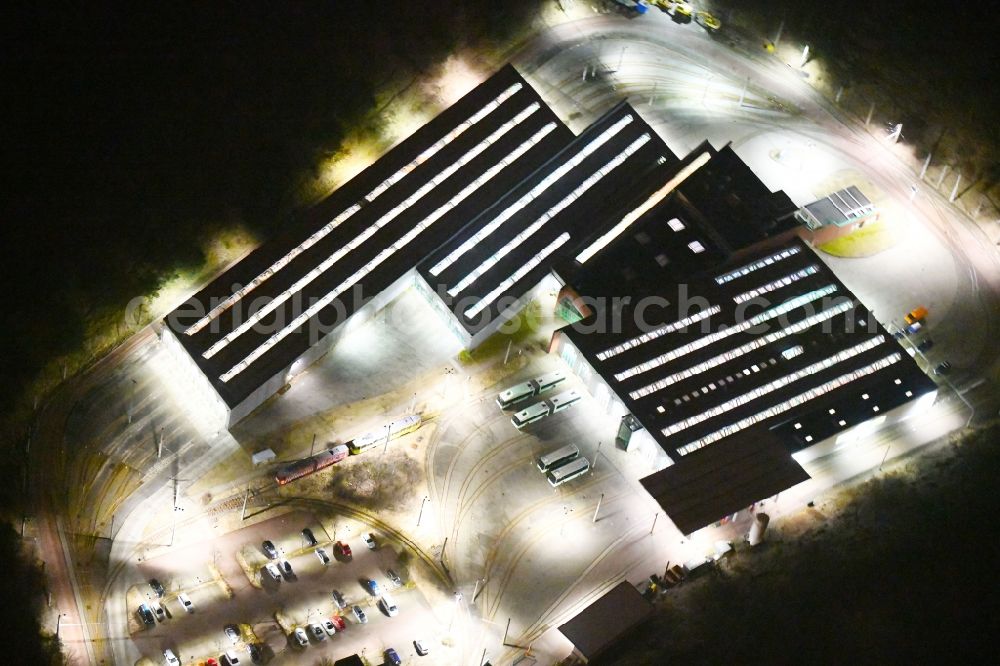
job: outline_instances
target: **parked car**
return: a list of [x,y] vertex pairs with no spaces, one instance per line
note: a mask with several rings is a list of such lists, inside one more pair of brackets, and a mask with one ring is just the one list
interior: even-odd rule
[[355,618],[359,623],[363,624],[367,623],[367,619],[366,615],[361,607],[355,604],[352,608],[352,612]]
[[229,639],[232,644],[235,644],[239,642],[241,637],[240,631],[237,625],[233,624],[225,625],[224,632]]
[[281,560],[279,566],[282,572],[286,575],[292,575],[293,571],[290,562],[287,560]]
[[313,533],[310,528],[306,528],[301,531],[301,534],[307,545],[307,546],[312,547],[317,545],[317,541]]
[[156,618],[158,620],[161,622],[165,621],[166,617],[165,609],[160,603],[156,602],[152,602],[150,606],[153,611]]
[[338,590],[334,589],[332,592],[332,597],[335,604],[339,609],[343,609],[347,607],[346,601],[342,594]]
[[351,549],[349,545],[343,542],[339,541],[334,545],[334,551],[336,555],[345,559],[349,560],[353,557]]
[[157,579],[153,578],[149,580],[149,585],[154,592],[159,598],[163,597],[165,593],[165,588]]
[[373,533],[367,533],[362,537],[365,543],[369,549],[374,550],[378,547],[374,537]]
[[336,627],[334,623],[329,619],[327,619],[322,622],[322,626],[327,635],[332,636],[336,633]]
[[429,648],[423,640],[418,639],[413,642],[415,650],[418,656],[426,656],[429,652]]
[[325,565],[329,565],[330,559],[323,548],[317,548],[315,551],[316,555],[321,562]]
[[389,569],[386,571],[388,579],[392,582],[394,586],[399,587],[403,586],[403,582],[400,576],[392,569]]
[[180,666],[181,662],[171,649],[165,649],[163,652],[164,659],[167,666]]
[[400,666],[402,662],[397,652],[392,648],[387,648],[384,653],[384,663],[394,666]]
[[184,593],[178,594],[178,599],[181,604],[186,612],[190,613],[194,613],[194,607],[192,602],[188,596]]
[[316,641],[324,641],[326,638],[326,633],[321,625],[317,623],[313,623],[309,625],[309,632]]
[[143,623],[148,626],[153,626],[156,622],[155,617],[151,609],[147,604],[144,603],[139,605],[138,610],[138,615]]
[[276,581],[280,582],[282,578],[281,572],[278,567],[275,563],[271,562],[266,565],[265,569],[272,578]]
[[343,617],[337,615],[333,615],[330,619],[336,627],[338,631],[343,631],[347,629],[347,624]]
[[381,596],[382,590],[379,584],[376,580],[368,578],[370,579],[364,579],[364,587],[372,596],[376,597]]
[[221,657],[220,659],[223,665],[228,666],[237,666],[241,663],[239,657],[232,651],[226,651]]
[[385,592],[379,600],[379,604],[383,611],[390,617],[395,617],[398,613],[398,607],[392,596]]
[[930,338],[926,338],[920,342],[917,347],[919,351],[924,352],[930,349],[934,346],[934,341]]
[[935,375],[941,375],[948,374],[952,367],[950,361],[943,361],[935,367],[934,372]]
[[260,646],[254,643],[247,643],[247,651],[249,655],[251,660],[255,663],[259,663],[262,659],[263,655]]
[[265,540],[262,544],[262,550],[266,556],[270,559],[276,559],[278,556],[278,552],[276,548],[273,543],[269,540]]
[[309,643],[308,636],[304,628],[298,626],[293,633],[293,637],[298,646],[303,647],[308,646]]

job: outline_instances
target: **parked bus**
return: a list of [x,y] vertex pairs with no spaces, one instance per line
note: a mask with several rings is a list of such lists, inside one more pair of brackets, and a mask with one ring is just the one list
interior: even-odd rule
[[341,444],[307,458],[282,466],[276,471],[275,479],[278,484],[282,485],[311,474],[341,461],[348,456],[348,446]]
[[509,388],[499,394],[496,399],[497,404],[503,409],[507,409],[517,403],[549,390],[566,379],[562,372],[555,371]]
[[569,444],[560,448],[545,454],[539,457],[536,462],[539,471],[545,473],[554,468],[570,462],[578,457],[580,453],[577,445]]
[[549,471],[547,475],[548,482],[555,487],[585,474],[590,470],[590,462],[585,458],[580,457]]
[[581,396],[573,389],[556,395],[549,399],[535,404],[515,414],[511,419],[512,424],[519,429],[529,424],[539,420],[550,414],[560,411],[569,407],[579,400]]
[[357,455],[372,447],[385,442],[387,438],[392,439],[399,437],[415,430],[421,425],[421,414],[412,414],[393,421],[376,430],[363,434],[348,443],[351,455]]

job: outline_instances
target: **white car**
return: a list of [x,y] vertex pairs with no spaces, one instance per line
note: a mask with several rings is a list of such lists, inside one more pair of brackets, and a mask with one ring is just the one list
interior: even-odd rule
[[336,633],[336,628],[334,624],[331,619],[327,619],[323,621],[322,625],[327,635],[332,636]]
[[282,581],[282,575],[276,563],[270,562],[265,567],[266,570],[275,581]]
[[320,624],[316,623],[309,624],[309,632],[316,641],[320,642],[325,640],[327,635],[323,628]]
[[321,548],[317,548],[315,551],[317,558],[325,565],[329,565],[330,559],[325,550]]
[[189,613],[193,613],[194,609],[193,604],[190,599],[185,593],[178,594],[178,599],[185,611]]
[[157,619],[162,622],[166,619],[165,611],[163,607],[160,603],[154,601],[149,604],[154,613]]
[[399,611],[398,607],[394,599],[388,593],[384,593],[379,600],[379,605],[389,617],[393,617],[397,615]]
[[294,639],[299,646],[302,647],[308,646],[309,642],[307,633],[302,627],[298,627],[294,630],[293,635]]
[[374,550],[378,547],[372,533],[366,533],[363,537],[364,542],[369,549]]
[[162,652],[167,666],[180,666],[181,662],[171,649],[166,649]]

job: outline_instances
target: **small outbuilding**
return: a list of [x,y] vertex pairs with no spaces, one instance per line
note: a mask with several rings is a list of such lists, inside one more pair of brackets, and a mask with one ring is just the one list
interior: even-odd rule
[[654,612],[654,608],[630,582],[622,581],[567,622],[559,627],[559,631],[574,644],[573,655],[587,663],[597,658],[644,623]]

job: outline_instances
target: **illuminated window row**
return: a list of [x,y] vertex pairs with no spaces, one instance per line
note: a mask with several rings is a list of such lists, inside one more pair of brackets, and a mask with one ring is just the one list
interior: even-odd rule
[[516,82],[491,102],[424,151],[410,162],[380,184],[364,197],[367,202],[372,201],[398,182],[409,173],[428,160],[463,133],[491,113],[522,88],[522,84]]
[[650,140],[649,134],[643,134],[596,172],[591,175],[570,193],[549,209],[535,221],[519,233],[496,252],[448,290],[448,294],[452,297],[461,292],[496,265],[501,259],[521,245],[525,241],[607,175],[623,164],[631,156]]
[[762,259],[729,272],[715,278],[716,283],[720,285],[731,281],[791,256],[800,252],[800,246],[792,246]]
[[743,303],[759,296],[776,290],[818,272],[818,267],[815,265],[811,265],[805,268],[768,283],[758,288],[741,293],[733,298],[734,302],[738,303]]
[[669,333],[680,330],[720,312],[720,306],[712,306],[695,314],[670,324],[662,326],[649,332],[625,341],[613,347],[598,353],[596,357],[602,361]]
[[357,283],[394,253],[408,244],[422,232],[464,200],[505,168],[516,161],[555,129],[556,123],[548,123],[537,132],[455,195],[448,201],[423,220],[388,248],[382,250],[377,256],[281,329],[271,336],[246,357],[221,376],[222,382],[227,382],[248,367],[270,349],[330,304],[342,293]]
[[864,342],[844,350],[832,356],[762,385],[698,414],[677,422],[661,430],[664,435],[668,437],[688,428],[737,408],[791,384],[855,357],[885,342],[884,336],[879,335]]
[[616,135],[634,119],[630,114],[619,120],[599,135],[570,160],[563,164],[495,218],[488,224],[431,268],[431,274],[437,276],[472,248],[479,244],[505,222],[529,204],[563,176],[583,162],[586,158]]
[[[802,332],[818,324],[846,311],[853,309],[853,302],[843,302],[830,309],[811,316],[795,324],[788,327],[761,337],[739,347],[725,352],[685,370],[673,374],[629,393],[632,399],[636,400],[667,387],[677,382],[696,375],[745,355],[750,352],[777,341],[788,336]],[[793,358],[795,355],[787,356],[783,353],[784,358]]]
[[698,339],[690,343],[614,375],[619,382],[667,363],[686,354],[738,333],[744,332],[753,327],[832,293],[838,288],[834,285],[828,285],[792,299],[775,308],[770,309],[744,322]]
[[357,248],[424,196],[474,159],[503,136],[540,108],[540,104],[536,102],[525,109],[512,119],[498,128],[490,135],[448,167],[440,172],[394,208],[384,214],[364,231],[348,243],[337,250],[280,294],[258,310],[244,322],[214,344],[202,355],[206,358],[210,358],[256,324],[329,269],[344,256]]
[[642,204],[623,217],[621,221],[576,256],[577,261],[584,263],[603,249],[646,213],[657,205],[671,192],[688,178],[692,174],[711,159],[711,153],[705,151],[665,183],[663,187],[656,191]]
[[467,318],[471,318],[490,305],[501,293],[510,288],[520,280],[552,253],[568,241],[571,236],[565,231],[551,243],[543,249],[530,260],[524,264],[514,273],[474,305],[465,310],[464,314]]
[[[225,299],[192,326],[185,330],[186,335],[194,335],[234,304],[251,292],[302,253],[324,238],[361,208],[360,204],[355,204],[339,214],[330,222],[312,234],[307,239],[287,253],[246,285]],[[478,112],[440,139],[366,195],[364,199],[369,203],[381,194],[485,117],[522,88],[521,83],[515,83]]]
[[678,453],[683,456],[760,422],[778,415],[847,384],[872,374],[899,361],[901,357],[899,353],[894,353],[871,364],[840,376],[819,386],[813,388],[768,409],[743,419],[709,434],[702,438],[677,449]]

